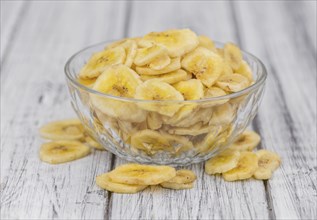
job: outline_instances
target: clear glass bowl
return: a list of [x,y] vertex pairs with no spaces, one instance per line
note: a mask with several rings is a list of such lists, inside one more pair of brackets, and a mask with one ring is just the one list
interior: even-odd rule
[[[263,64],[258,58],[246,52],[242,52],[244,59],[250,66],[253,73],[254,83],[244,90],[224,96],[192,101],[152,101],[118,97],[101,93],[79,83],[77,74],[94,52],[103,50],[107,42],[103,42],[86,48],[73,55],[65,65],[66,78],[71,97],[72,106],[88,132],[106,149],[121,158],[131,161],[142,163],[178,165],[187,165],[204,161],[214,156],[230,145],[245,129],[256,115],[263,93],[267,73]],[[166,109],[177,109],[177,112],[172,118],[164,114]],[[223,43],[216,43],[216,47],[223,47]],[[143,109],[151,109],[156,111],[148,111]],[[157,113],[158,108],[162,114]]]

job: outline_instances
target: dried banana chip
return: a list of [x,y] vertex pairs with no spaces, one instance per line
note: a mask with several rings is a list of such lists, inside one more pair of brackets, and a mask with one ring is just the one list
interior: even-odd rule
[[240,155],[239,161],[236,167],[222,174],[224,179],[227,181],[231,181],[247,179],[251,177],[254,174],[258,167],[258,158],[255,153],[251,152],[241,152]]
[[113,182],[108,173],[106,173],[96,177],[96,184],[100,187],[109,191],[117,193],[131,194],[136,193],[143,190],[148,186],[146,185],[127,184],[125,184],[114,182]]
[[255,171],[254,176],[257,179],[270,179],[272,175],[272,172],[276,170],[279,166],[281,161],[280,157],[275,153],[267,150],[260,150],[256,152],[256,154],[258,157],[258,169]]
[[67,119],[69,120],[64,120],[52,122],[45,125],[41,127],[39,131],[41,136],[46,139],[55,140],[76,140],[80,139],[84,137],[84,128],[80,120],[76,119]]
[[205,164],[205,172],[208,174],[212,174],[223,173],[228,171],[236,167],[238,163],[240,155],[240,154],[238,151],[226,150],[216,156],[208,160]]
[[136,164],[126,164],[118,167],[114,170],[108,173],[108,175],[112,181],[119,183],[127,184],[148,185],[156,185],[161,183],[167,181],[176,176],[176,171],[173,167],[165,166],[156,166]]
[[259,135],[255,132],[253,131],[247,130],[243,132],[238,138],[230,147],[230,149],[241,151],[251,151],[259,144],[261,139]]
[[40,159],[45,162],[53,164],[56,164],[63,163],[75,160],[84,157],[90,153],[90,148],[83,144],[78,141],[74,141],[58,140],[60,141],[56,141],[45,143],[41,146],[40,153]]

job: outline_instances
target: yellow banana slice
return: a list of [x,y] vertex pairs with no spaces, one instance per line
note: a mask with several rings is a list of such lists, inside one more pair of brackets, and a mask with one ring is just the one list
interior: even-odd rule
[[201,35],[199,36],[198,37],[199,41],[199,45],[197,45],[203,47],[212,51],[216,51],[216,48],[214,43],[210,38],[206,36]]
[[143,190],[148,186],[146,185],[127,184],[125,184],[113,182],[108,173],[106,173],[96,177],[96,184],[103,189],[105,189],[109,191],[117,193],[130,194],[136,193]]
[[193,148],[194,147],[192,142],[187,138],[182,136],[172,135],[165,133],[164,132],[164,136],[168,141],[171,147],[172,145],[173,149],[173,153],[178,154],[185,152]]
[[154,70],[160,70],[166,67],[171,63],[171,59],[167,54],[163,54],[163,55],[155,59],[149,64],[149,68],[153,69]]
[[224,104],[217,106],[213,108],[213,114],[209,122],[210,125],[225,125],[230,124],[233,120],[235,116],[235,110],[233,106],[228,103],[224,103]]
[[260,150],[256,152],[256,154],[258,158],[258,169],[255,171],[254,176],[257,179],[270,179],[272,175],[272,172],[276,170],[279,166],[281,161],[280,157],[275,153],[267,150]]
[[78,82],[81,84],[90,88],[92,88],[97,78],[87,79],[78,78]]
[[[131,69],[124,65],[118,65],[109,67],[101,76],[100,75],[94,85],[93,89],[100,92],[110,95],[121,97],[127,97],[131,98],[135,96],[136,89],[142,82],[137,74]],[[146,113],[135,104],[130,102],[118,100],[111,98],[103,97],[99,95],[91,94],[91,99],[94,106],[101,111],[106,114],[112,117],[118,118],[129,121],[135,122],[139,122],[144,121],[146,117]]]
[[176,171],[176,176],[165,182],[162,183],[173,183],[182,184],[191,183],[195,181],[197,177],[196,176],[194,172],[190,170],[185,169],[181,169]]
[[145,81],[148,80],[153,79],[157,79],[157,80],[171,84],[173,84],[183,80],[187,80],[188,79],[188,75],[186,72],[186,71],[180,69],[169,73],[157,75],[140,75],[141,80]]
[[181,135],[197,136],[203,134],[207,133],[213,128],[207,125],[203,125],[202,122],[199,122],[189,127],[175,127],[169,128],[168,133],[172,134]]
[[[223,90],[217,87],[213,87],[215,86],[208,88],[205,89],[204,94],[204,98],[207,98],[218,97],[226,95],[226,92]],[[205,108],[221,105],[230,100],[228,99],[220,99],[222,100],[211,101],[207,101],[200,104],[201,106]]]
[[129,67],[131,67],[133,63],[133,61],[136,55],[137,51],[137,43],[133,40],[127,40],[122,44],[121,45],[125,50],[126,54],[126,58],[124,64]]
[[84,137],[84,128],[80,120],[76,119],[68,119],[70,120],[65,120],[52,122],[45,125],[41,127],[39,131],[41,136],[46,139],[55,140],[77,140]]
[[198,37],[195,33],[188,29],[183,29],[181,30],[169,30],[162,32],[152,32],[146,35],[139,41],[139,45],[143,47],[147,47],[152,45],[155,44],[160,45],[166,48],[170,57],[179,57],[191,51],[196,48],[199,43]]
[[248,82],[252,82],[254,81],[252,71],[250,67],[246,61],[242,60],[239,68],[235,70],[235,73],[240,74],[247,78],[250,81]]
[[257,169],[258,167],[258,159],[255,153],[251,152],[241,152],[240,155],[239,161],[236,167],[222,174],[224,179],[227,181],[231,181],[247,179],[251,177]]
[[126,53],[124,48],[122,47],[117,47],[115,48],[109,49],[104,51],[98,52],[94,54],[93,55],[87,63],[81,70],[79,74],[79,77],[83,79],[90,79],[98,77],[104,70],[110,66],[118,64],[123,64],[126,58]]
[[163,123],[161,116],[157,113],[153,112],[149,112],[149,114],[147,116],[147,125],[150,129],[154,130],[158,129],[162,127],[162,123]]
[[[183,96],[172,86],[166,83],[156,79],[152,79],[144,82],[136,88],[135,98],[145,100],[177,100],[181,101],[184,100]],[[181,106],[181,104],[166,103],[166,104],[151,102],[150,103],[144,102],[140,102],[136,103],[142,108],[149,111],[157,112],[163,115],[172,116],[176,113]]]
[[159,70],[155,70],[148,67],[136,67],[136,71],[141,75],[158,75],[173,72],[171,71],[175,71],[181,68],[180,57],[176,57],[178,58],[172,58],[170,64],[163,68]]
[[185,100],[198,100],[204,97],[204,87],[200,80],[195,79],[191,79],[186,81],[181,81],[175,84],[173,84],[174,88],[175,88],[184,96]]
[[50,142],[42,144],[40,151],[40,159],[45,162],[53,164],[56,164],[63,163],[75,160],[84,157],[90,153],[90,148],[83,144],[78,141],[72,141],[60,140],[58,141]]
[[232,74],[228,75],[223,75],[217,80],[216,85],[222,89],[228,92],[237,92],[242,90],[249,86],[249,80],[245,77],[240,74]]
[[133,134],[131,137],[131,145],[135,148],[144,151],[148,154],[155,154],[156,152],[161,150],[166,151],[173,151],[173,149],[166,137],[165,137],[160,133],[156,131],[150,130],[143,130]]
[[207,174],[211,174],[222,173],[226,172],[236,167],[238,163],[240,155],[240,152],[231,150],[225,150],[218,155],[208,160],[205,164],[205,171]]
[[241,51],[239,48],[239,47],[232,43],[226,43],[224,47],[224,58],[227,63],[229,63],[232,69],[235,70],[239,68],[243,58],[242,55]]
[[167,181],[176,176],[176,171],[173,167],[165,166],[156,166],[136,164],[126,164],[118,167],[114,170],[108,173],[109,179],[110,177],[112,181],[119,183],[127,184],[148,185],[156,185],[161,183]]
[[181,63],[182,67],[195,75],[197,79],[201,80],[201,81],[205,86],[210,87],[215,83],[224,70],[224,62],[222,58],[217,54],[207,49],[202,47],[199,47],[190,53],[185,55]]
[[[191,103],[187,109],[185,110],[190,111],[192,112],[181,119],[181,120],[170,125],[172,125],[176,127],[189,127],[199,122],[201,122],[204,124],[205,124],[209,122],[211,118],[213,113],[213,109],[211,108],[203,108],[199,109],[197,108],[193,110],[192,109],[192,105]],[[181,108],[187,107],[186,105]]]
[[230,147],[230,149],[241,151],[251,151],[260,143],[261,139],[259,135],[255,132],[253,131],[247,130],[245,131],[244,131]]
[[188,189],[192,189],[194,185],[193,182],[189,183],[180,183],[168,182],[164,182],[159,185],[162,186],[164,188],[179,190]]
[[95,149],[104,151],[106,149],[101,145],[94,139],[90,136],[88,135],[86,135],[85,139],[85,143],[87,144],[91,147],[95,148]]
[[149,47],[143,48],[138,49],[134,60],[134,64],[135,64],[138,66],[142,66],[150,63],[155,60],[155,59],[160,57],[167,53],[167,50],[163,47],[155,44]]
[[[203,153],[211,152],[213,150],[220,144],[225,142],[228,136],[228,132],[226,131],[221,131],[223,130],[221,126],[211,126],[209,133],[205,136],[203,140],[195,145],[196,148],[198,152]],[[217,142],[217,146],[216,144]]]

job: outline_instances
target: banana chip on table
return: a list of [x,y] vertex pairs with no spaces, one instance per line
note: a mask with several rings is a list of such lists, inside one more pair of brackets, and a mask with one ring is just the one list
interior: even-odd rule
[[210,87],[215,84],[215,83],[221,74],[222,74],[224,66],[224,62],[223,58],[218,55],[218,54],[207,49],[202,47],[198,47],[198,48],[191,52],[185,55],[181,62],[182,67],[195,75],[197,79],[201,80],[201,81],[206,87]]
[[173,167],[165,166],[156,166],[136,164],[125,164],[118,167],[114,170],[108,173],[109,178],[113,181],[119,183],[125,184],[148,185],[156,185],[169,180],[176,176],[176,171]]
[[56,164],[63,163],[75,160],[87,156],[90,152],[90,148],[87,146],[78,141],[62,140],[58,140],[60,141],[55,141],[42,144],[40,151],[40,159],[45,162],[53,164]]
[[83,79],[90,79],[98,77],[107,67],[118,64],[123,64],[126,58],[126,53],[124,48],[122,47],[118,47],[110,49],[109,49],[93,54],[93,55],[87,63],[81,70],[79,74],[79,77]]
[[119,193],[129,194],[136,193],[143,190],[148,186],[146,185],[128,184],[126,184],[114,182],[112,180],[109,176],[109,173],[105,173],[96,177],[96,184],[103,189],[105,189],[112,192]]
[[196,176],[191,170],[177,170],[176,172],[176,176],[171,179],[168,181],[160,183],[161,186],[165,188],[180,190],[181,189],[189,189],[193,188],[193,184],[197,177]]
[[255,172],[253,176],[257,179],[270,179],[272,175],[273,171],[275,171],[279,166],[281,162],[281,160],[279,156],[275,153],[267,150],[260,150],[256,152],[256,154],[258,157],[258,168]]
[[205,172],[208,174],[212,174],[223,173],[228,171],[234,168],[238,165],[240,154],[240,152],[236,151],[229,150],[225,150],[218,155],[208,160],[205,164]]
[[258,158],[256,154],[252,152],[250,152],[244,151],[246,152],[241,152],[240,155],[238,163],[236,167],[222,174],[224,179],[227,181],[233,181],[247,179],[253,176],[253,175],[256,171],[258,168]]
[[250,130],[247,130],[243,132],[238,138],[230,147],[230,149],[241,151],[251,151],[260,143],[261,139],[259,135],[255,132]]
[[80,139],[84,137],[84,128],[82,125],[81,121],[77,119],[67,119],[69,120],[64,120],[52,122],[45,125],[41,127],[39,131],[41,136],[46,139],[55,140],[76,140]]

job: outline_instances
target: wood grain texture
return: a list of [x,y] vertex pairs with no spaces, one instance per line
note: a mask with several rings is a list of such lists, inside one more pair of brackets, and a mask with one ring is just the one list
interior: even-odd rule
[[[219,1],[214,2],[196,1],[122,2],[46,1],[18,2],[1,1],[1,166],[0,181],[1,203],[0,219],[200,219],[313,219],[317,218],[316,169],[316,1],[241,2]],[[264,98],[258,115],[253,125],[263,138],[260,148],[266,148],[278,152],[282,157],[283,163],[281,168],[274,173],[274,178],[268,181],[251,181],[229,183],[216,176],[209,176],[204,174],[203,164],[189,166],[198,176],[195,188],[191,190],[174,191],[156,187],[151,187],[137,194],[131,195],[112,194],[102,190],[95,185],[95,176],[126,162],[107,152],[96,151],[86,158],[66,164],[54,166],[42,163],[38,158],[38,150],[42,142],[37,133],[39,126],[53,120],[74,117],[64,80],[63,67],[68,57],[83,47],[97,42],[129,36],[140,36],[150,31],[188,27],[200,34],[208,35],[217,40],[235,42],[259,57],[266,65],[269,75]]]
[[[111,154],[104,152],[94,152],[86,158],[67,164],[51,166],[41,162],[38,157],[38,152],[40,145],[43,141],[38,136],[38,127],[49,121],[71,117],[75,115],[70,107],[68,95],[64,80],[63,66],[69,56],[83,47],[102,40],[122,37],[123,29],[122,25],[124,18],[124,14],[117,14],[117,22],[108,23],[115,10],[121,9],[121,4],[103,3],[87,4],[49,2],[30,2],[28,6],[28,11],[17,32],[10,52],[2,66],[1,91],[1,218],[20,219],[47,219],[51,218],[64,219],[102,219],[107,211],[108,203],[108,193],[98,188],[95,184],[95,175],[109,170]],[[92,23],[99,27],[100,29],[93,28]],[[84,17],[88,15],[90,19]]]

